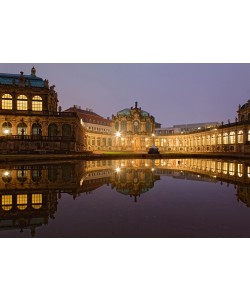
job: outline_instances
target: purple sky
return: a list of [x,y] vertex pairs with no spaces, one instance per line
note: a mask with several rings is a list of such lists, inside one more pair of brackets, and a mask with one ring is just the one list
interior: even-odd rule
[[79,105],[84,109],[89,107],[104,117],[110,116],[120,110],[134,106],[134,102],[138,100],[138,105],[153,115],[164,127],[179,124],[218,121],[234,120],[237,114],[236,112],[239,104],[244,104],[250,97],[250,64],[89,64],[45,64],[6,64],[0,63],[0,73],[18,73],[23,70],[25,74],[29,74],[33,65],[35,66],[38,76],[49,80],[50,85],[54,84],[59,97],[59,104],[64,110],[74,104]]

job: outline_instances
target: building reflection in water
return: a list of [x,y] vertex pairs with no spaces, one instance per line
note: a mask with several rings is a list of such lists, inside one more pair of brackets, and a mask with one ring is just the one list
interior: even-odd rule
[[246,162],[203,159],[173,159],[143,160],[136,159],[132,160],[113,160],[81,161],[56,164],[51,163],[47,164],[33,165],[4,165],[0,166],[0,188],[1,192],[0,219],[0,229],[19,229],[21,233],[25,229],[29,229],[33,237],[37,227],[48,224],[50,219],[54,219],[57,210],[58,202],[62,193],[66,193],[72,196],[73,199],[83,194],[88,194],[100,187],[104,185],[109,185],[118,192],[128,196],[133,197],[135,202],[141,194],[145,193],[154,187],[155,182],[163,176],[170,176],[178,179],[220,182],[234,185],[237,190],[237,200],[242,202],[250,207],[250,163]]

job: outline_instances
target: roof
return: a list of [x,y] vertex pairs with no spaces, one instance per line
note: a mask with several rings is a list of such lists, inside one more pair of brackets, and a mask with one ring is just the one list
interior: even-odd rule
[[[20,78],[20,74],[12,74],[0,73],[0,84],[5,85],[11,85],[9,86],[17,85],[18,83],[18,79]],[[25,79],[25,86],[27,87],[29,86],[34,87],[38,87],[42,88],[46,85],[44,85],[44,80],[41,78],[34,75],[23,75],[23,76]]]
[[[131,109],[127,108],[126,108],[122,110],[118,112],[117,111],[117,115],[129,116],[131,113]],[[145,117],[149,117],[150,115],[149,113],[143,110],[138,110],[139,113],[140,111],[141,116]]]
[[73,107],[71,107],[67,109],[63,112],[76,112],[78,115],[84,122],[96,124],[107,126],[111,126],[112,121],[102,117],[94,112],[93,111],[85,110],[79,108]]

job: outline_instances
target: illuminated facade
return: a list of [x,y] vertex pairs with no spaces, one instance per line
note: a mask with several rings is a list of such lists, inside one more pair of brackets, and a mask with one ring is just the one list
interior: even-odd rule
[[24,75],[22,71],[20,75],[16,74],[0,74],[0,151],[8,153],[11,152],[23,152],[28,153],[34,151],[39,151],[43,150],[50,151],[80,151],[84,149],[83,134],[84,130],[77,115],[73,113],[67,113],[58,111],[58,97],[53,85],[49,86],[48,80],[37,77],[34,66],[31,71],[31,75]]
[[111,118],[104,118],[89,109],[84,110],[78,106],[74,106],[64,111],[58,106],[58,97],[54,86],[49,86],[48,80],[37,77],[35,68],[33,67],[30,75],[18,74],[0,74],[0,153],[68,153],[88,151],[98,152],[115,151],[147,152],[152,145],[157,146],[161,154],[170,152],[183,153],[207,153],[211,152],[218,153],[228,152],[235,153],[250,153],[250,100],[238,109],[238,116],[233,123],[207,123],[176,125],[170,128],[161,128],[153,116],[139,107],[137,101],[134,107],[123,109]]
[[19,229],[20,231],[29,230],[34,237],[36,228],[49,223],[56,217],[56,213],[60,204],[61,195],[66,193],[74,199],[83,194],[88,194],[102,186],[106,185],[120,193],[131,198],[136,202],[139,197],[153,188],[156,181],[161,179],[162,176],[170,176],[178,179],[213,182],[218,182],[235,185],[237,200],[242,202],[250,207],[250,163],[231,160],[197,159],[143,159],[145,160],[136,159],[134,160],[112,160],[82,161],[58,164],[28,165],[19,164],[14,166],[2,165],[0,169],[0,187],[1,191],[0,200],[0,230]]
[[111,125],[111,120],[103,118],[92,110],[88,109],[84,110],[79,106],[74,105],[74,106],[64,111],[67,112],[76,113],[80,119],[82,125],[84,129],[84,143],[86,146],[86,150],[91,151],[109,151],[113,149],[114,140],[113,129]]
[[229,119],[227,124],[221,123],[220,125],[212,126],[205,128],[198,128],[188,133],[184,132],[177,134],[166,134],[165,132],[160,130],[156,131],[155,144],[159,147],[160,151],[165,152],[202,153],[215,152],[221,153],[221,152],[244,153],[250,153],[250,100],[245,104],[239,107],[238,112],[238,118],[235,118],[235,122],[231,123]]
[[112,114],[112,126],[115,132],[115,139],[113,149],[123,151],[146,151],[152,144],[154,135],[155,123],[155,119],[148,112],[144,111],[139,107],[137,102],[135,102],[135,107],[128,108],[117,112],[116,116]]

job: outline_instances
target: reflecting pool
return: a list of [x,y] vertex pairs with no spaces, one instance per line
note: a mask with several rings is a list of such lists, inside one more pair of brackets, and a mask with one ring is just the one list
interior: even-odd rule
[[71,161],[58,163],[34,164],[0,164],[0,237],[250,237],[250,161],[233,161],[205,159],[168,159],[146,160],[126,160]]

